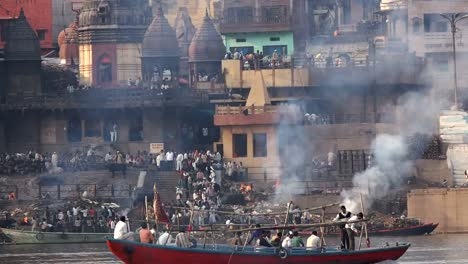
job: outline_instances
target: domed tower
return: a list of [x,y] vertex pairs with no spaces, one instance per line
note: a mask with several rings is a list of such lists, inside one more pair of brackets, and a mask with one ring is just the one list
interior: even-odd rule
[[151,10],[149,9],[147,0],[84,0],[82,9],[79,16],[78,33],[80,83],[100,87],[109,88],[119,86],[125,86],[130,78],[134,80],[141,77],[141,44],[144,33],[151,19]]
[[78,18],[68,26],[68,27],[59,33],[58,37],[59,53],[60,63],[67,66],[71,68],[76,68],[79,63],[79,57],[78,36]]
[[192,40],[189,50],[190,78],[192,86],[193,85],[200,81],[205,82],[213,80],[220,80],[222,76],[221,62],[226,52],[226,48],[220,35],[216,30],[213,23],[208,14],[207,11],[203,21],[203,22]]
[[177,13],[177,16],[175,22],[175,28],[177,39],[179,44],[180,52],[180,67],[179,71],[181,76],[189,76],[188,56],[188,52],[190,44],[195,34],[196,30],[189,15],[188,9],[185,7],[180,7]]
[[22,8],[18,17],[18,18],[9,22],[6,37],[6,41],[4,54],[8,71],[7,88],[7,94],[12,95],[19,95],[32,96],[40,94],[42,90],[41,85],[42,81],[41,76],[41,51],[38,37],[26,19],[23,9]]
[[165,87],[175,85],[179,72],[179,65],[180,61],[179,48],[175,31],[169,24],[163,13],[160,1],[155,8],[157,8],[154,19],[148,28],[144,36],[142,47],[142,54],[141,58],[143,79],[148,82],[157,87],[161,87],[162,84]]

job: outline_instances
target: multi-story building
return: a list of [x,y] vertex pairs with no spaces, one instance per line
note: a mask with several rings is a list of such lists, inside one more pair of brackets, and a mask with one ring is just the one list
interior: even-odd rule
[[233,52],[237,49],[245,54],[256,52],[263,52],[264,55],[271,55],[276,49],[279,54],[293,54],[295,48],[292,18],[292,1],[286,0],[279,0],[269,1],[258,0],[254,1],[247,0],[243,1],[224,1],[222,17],[220,24],[220,31],[224,38],[225,45],[229,51]]
[[[389,33],[386,42],[391,45],[395,43],[406,46],[409,52],[425,58],[428,64],[434,86],[443,94],[449,89],[453,92],[453,76],[454,70],[452,48],[452,29],[448,20],[441,16],[441,14],[452,14],[459,13],[462,15],[468,13],[468,1],[453,1],[433,0],[429,1],[413,0],[401,0],[399,1],[382,1],[381,8],[388,21],[388,29]],[[456,26],[457,30],[455,34],[456,55],[458,64],[458,82],[461,94],[468,86],[468,77],[462,69],[466,68],[468,47],[466,46],[467,40],[466,31],[468,27],[468,20],[459,20]]]
[[[69,148],[90,145],[109,145],[111,128],[116,124],[118,131],[118,140],[112,145],[124,151],[149,150],[152,143],[163,143],[168,149],[181,150],[206,146],[217,139],[211,118],[205,116],[210,112],[207,97],[195,91],[183,88],[178,81],[179,49],[175,31],[169,24],[160,7],[153,20],[151,12],[146,16],[142,13],[145,1],[103,1],[87,0],[83,4],[78,23],[72,25],[61,33],[58,39],[64,50],[61,55],[66,64],[74,60],[79,46],[79,59],[80,81],[91,88],[67,90],[67,83],[54,92],[44,82],[44,67],[41,63],[39,40],[22,12],[17,19],[9,20],[4,55],[0,61],[0,76],[7,78],[6,88],[2,90],[0,108],[0,148],[4,151],[24,151],[31,149],[42,151],[62,151]],[[141,83],[126,81],[134,76],[143,76]]]
[[[299,178],[320,176],[320,167],[328,163],[328,155],[336,156],[337,168],[333,175],[350,175],[369,166],[371,143],[378,133],[394,133],[398,130],[395,125],[398,109],[397,98],[408,90],[419,89],[425,85],[419,78],[424,66],[422,59],[409,55],[406,50],[383,49],[378,46],[377,40],[386,34],[386,19],[378,11],[379,1],[278,1],[272,2],[252,1],[225,1],[220,26],[228,51],[237,48],[246,54],[259,50],[270,56],[271,49],[293,51],[294,55],[291,61],[284,60],[274,64],[271,59],[259,61],[247,57],[248,62],[236,60],[225,60],[222,65],[226,87],[231,92],[228,99],[216,99],[210,100],[217,105],[214,120],[221,130],[221,141],[215,144],[222,148],[226,158],[243,163],[252,173],[248,175],[255,179],[274,179],[280,175],[295,175]],[[283,33],[285,38],[279,37],[279,44],[272,44],[273,37]]]

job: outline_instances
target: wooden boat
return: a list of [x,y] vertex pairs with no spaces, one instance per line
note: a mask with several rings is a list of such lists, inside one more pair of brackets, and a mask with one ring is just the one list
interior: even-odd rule
[[232,246],[224,245],[205,246],[201,245],[195,248],[182,248],[171,245],[165,246],[149,244],[144,244],[132,241],[109,239],[107,244],[111,252],[124,262],[128,264],[142,264],[149,263],[167,264],[180,263],[203,264],[222,264],[231,263],[254,264],[307,264],[311,263],[318,264],[337,264],[341,263],[345,264],[365,264],[376,263],[387,260],[397,260],[406,252],[410,245],[405,243],[392,246],[377,248],[362,249],[358,251],[343,251],[332,248],[327,248],[322,251],[316,250],[307,250],[303,248],[281,249],[277,248],[247,247],[243,250],[242,247],[237,248]]
[[377,230],[371,230],[371,229],[368,231],[369,235],[376,236],[409,236],[424,235],[432,233],[437,227],[439,223],[433,224],[435,223],[427,223],[429,224],[424,224],[413,226],[398,228],[381,229]]
[[14,244],[52,244],[75,243],[104,243],[108,238],[112,237],[112,234],[106,233],[73,233],[51,232],[40,232],[28,231],[9,229],[4,228],[0,230],[12,240]]
[[[376,229],[369,229],[368,234],[372,236],[414,236],[430,234],[437,228],[438,224],[430,223],[426,223],[428,224],[423,224],[412,226],[398,228]],[[330,232],[325,235],[330,236],[337,236],[340,234],[337,232]],[[303,235],[309,235],[312,233],[309,231],[301,231],[300,234]]]

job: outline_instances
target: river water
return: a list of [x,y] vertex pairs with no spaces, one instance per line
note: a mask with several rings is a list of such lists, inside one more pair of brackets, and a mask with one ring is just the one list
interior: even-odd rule
[[[92,264],[96,263],[100,264],[105,263],[122,263],[107,250],[106,244],[79,244],[63,245],[59,244],[57,245],[0,245],[0,263],[15,264],[26,264],[55,263],[59,264],[72,263],[87,263]],[[408,252],[398,262],[387,262],[384,264],[421,264],[468,263],[468,234],[454,234],[452,235],[436,235],[409,237],[375,237],[371,239],[373,246],[384,245],[385,243],[408,242],[412,244]],[[336,241],[327,241],[330,246]]]

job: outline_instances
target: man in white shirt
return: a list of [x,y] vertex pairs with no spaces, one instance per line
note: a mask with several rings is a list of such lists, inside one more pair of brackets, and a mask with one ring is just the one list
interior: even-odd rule
[[[349,238],[350,244],[349,249],[350,251],[354,251],[355,249],[355,234],[356,236],[359,232],[356,226],[361,224],[359,223],[347,223],[345,227]],[[363,219],[363,213],[358,213],[358,214],[351,217],[348,221],[349,222],[361,220]]]
[[130,231],[128,226],[126,222],[126,217],[121,215],[120,220],[116,225],[114,231],[114,239],[131,240],[133,240],[133,233],[131,232]]
[[318,237],[318,235],[317,231],[314,230],[307,240],[306,245],[307,250],[315,250],[320,248],[320,237]]
[[167,227],[163,234],[161,234],[157,241],[157,244],[160,245],[166,245],[172,243],[172,237],[167,229]]
[[57,217],[59,221],[63,221],[64,219],[64,214],[60,209]]
[[88,210],[85,208],[84,207],[81,211],[81,212],[84,218],[85,216],[85,219],[88,215]]
[[292,245],[291,241],[294,235],[292,231],[289,231],[288,234],[288,236],[283,240],[282,245],[283,248],[291,248],[292,246]]
[[180,153],[177,155],[176,162],[176,169],[177,171],[181,171],[182,169],[182,163],[184,159],[184,157],[182,153]]
[[110,162],[112,159],[111,153],[109,152],[108,152],[105,157],[105,162]]

